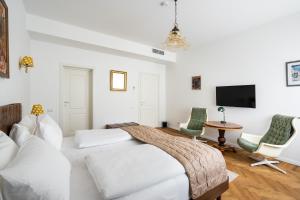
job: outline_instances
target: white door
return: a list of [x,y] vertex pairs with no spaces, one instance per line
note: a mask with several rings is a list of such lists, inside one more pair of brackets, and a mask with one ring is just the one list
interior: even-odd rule
[[139,121],[140,124],[155,127],[157,127],[159,122],[158,121],[158,116],[159,94],[159,76],[155,74],[142,73],[141,75],[140,73],[140,92]]
[[91,70],[87,69],[76,68],[68,67],[63,67],[62,84],[62,96],[61,100],[62,114],[62,124],[64,135],[73,135],[75,130],[90,129],[92,125],[91,112],[91,86],[92,88],[91,79]]

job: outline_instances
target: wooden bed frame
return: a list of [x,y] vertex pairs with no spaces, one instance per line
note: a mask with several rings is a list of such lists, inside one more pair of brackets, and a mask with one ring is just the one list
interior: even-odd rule
[[212,189],[209,191],[208,191],[200,197],[195,200],[221,200],[221,196],[229,187],[229,178],[228,180]]
[[9,133],[13,125],[14,124],[20,122],[22,117],[22,107],[20,103],[15,103],[13,104],[6,105],[4,106],[0,106],[0,130],[9,135]]
[[[13,104],[6,105],[4,106],[0,106],[0,130],[9,135],[9,133],[13,125],[14,124],[20,122],[22,117],[22,107],[20,103],[15,103]],[[219,185],[211,190],[207,192],[197,199],[195,200],[213,200],[218,199],[216,200],[221,200],[221,196],[229,187],[229,182],[227,179],[227,181]]]

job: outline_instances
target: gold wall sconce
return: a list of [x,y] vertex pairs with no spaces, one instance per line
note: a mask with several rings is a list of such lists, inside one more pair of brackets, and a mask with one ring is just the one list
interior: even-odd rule
[[33,58],[30,56],[24,56],[20,58],[19,65],[20,70],[23,68],[25,68],[25,72],[28,73],[28,69],[31,68],[35,67],[34,66],[33,62]]

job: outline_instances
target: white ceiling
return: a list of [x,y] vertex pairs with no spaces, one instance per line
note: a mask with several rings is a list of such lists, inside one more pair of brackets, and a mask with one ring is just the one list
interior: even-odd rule
[[[174,18],[174,12],[173,1],[166,7],[159,6],[162,0],[24,0],[27,12],[33,14],[96,31],[99,32],[112,35],[126,39],[160,47],[172,27]],[[191,45],[195,46],[252,28],[284,16],[290,15],[300,11],[300,0],[179,0],[178,4],[179,18],[179,26]]]

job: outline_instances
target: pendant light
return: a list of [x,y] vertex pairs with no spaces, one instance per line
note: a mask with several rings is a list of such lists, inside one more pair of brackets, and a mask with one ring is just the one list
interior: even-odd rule
[[175,6],[175,21],[173,29],[172,29],[168,35],[167,39],[165,43],[166,48],[173,50],[178,49],[185,49],[189,46],[188,45],[185,38],[182,36],[178,27],[177,18],[177,0],[174,0]]

